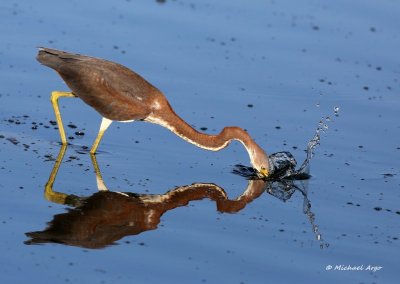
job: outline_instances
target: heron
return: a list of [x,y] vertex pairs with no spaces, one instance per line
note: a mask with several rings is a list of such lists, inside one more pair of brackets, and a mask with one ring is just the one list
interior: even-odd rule
[[102,117],[99,132],[90,150],[90,154],[95,154],[105,132],[113,121],[122,122],[143,121],[159,125],[168,129],[186,141],[200,148],[213,151],[218,151],[225,148],[233,140],[239,141],[247,150],[251,164],[261,177],[267,177],[271,171],[268,155],[251,137],[245,129],[235,126],[224,127],[218,135],[209,135],[198,131],[177,115],[162,92],[138,74],[121,64],[98,58],[44,47],[39,47],[37,59],[40,63],[56,71],[70,88],[71,92],[54,91],[51,95],[51,102],[55,113],[62,144],[66,145],[67,141],[57,100],[62,97],[79,98],[98,112]]

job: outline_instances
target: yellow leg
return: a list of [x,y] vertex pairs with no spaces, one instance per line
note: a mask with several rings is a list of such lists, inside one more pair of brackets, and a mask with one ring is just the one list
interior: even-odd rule
[[110,125],[111,125],[112,122],[113,121],[103,117],[102,120],[99,132],[94,142],[90,151],[91,154],[95,154],[99,145],[100,142],[105,132]]
[[66,145],[67,143],[65,132],[63,125],[61,116],[58,104],[58,101],[59,97],[76,97],[73,93],[69,92],[65,92],[53,91],[51,95],[51,101],[55,114],[61,139],[63,145]]

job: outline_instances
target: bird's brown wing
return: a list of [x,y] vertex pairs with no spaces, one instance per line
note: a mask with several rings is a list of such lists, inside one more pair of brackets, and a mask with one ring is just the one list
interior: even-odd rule
[[114,120],[124,121],[125,120],[138,120],[146,118],[150,112],[150,106],[152,102],[161,92],[136,73],[120,64],[97,58],[50,49],[40,49],[38,59],[41,63],[57,71],[71,89],[73,93],[79,97],[86,103],[94,108],[104,117]]

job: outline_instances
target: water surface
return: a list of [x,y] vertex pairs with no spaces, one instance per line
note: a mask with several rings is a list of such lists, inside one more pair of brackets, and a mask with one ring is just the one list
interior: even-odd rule
[[[399,277],[398,266],[400,209],[399,204],[400,100],[398,47],[400,43],[398,31],[400,6],[396,1],[252,1],[245,4],[241,1],[65,1],[5,1],[0,4],[0,186],[1,198],[0,277],[1,283],[26,283],[27,279],[42,283],[178,283],[287,283],[300,282],[349,283],[395,283]],[[329,115],[333,119],[311,163],[311,178],[297,190],[283,192],[270,187],[265,191],[246,191],[250,181],[231,173],[234,164],[249,164],[247,154],[238,142],[218,154],[198,149],[158,126],[144,123],[112,124],[102,141],[97,159],[104,183],[110,191],[156,196],[197,183],[217,185],[218,199],[206,194],[164,212],[154,228],[135,234],[127,234],[101,249],[61,244],[26,245],[26,232],[46,230],[46,224],[70,206],[46,200],[45,188],[60,150],[59,139],[49,98],[52,90],[67,90],[66,86],[53,71],[35,62],[36,46],[47,46],[114,60],[135,70],[164,92],[177,113],[198,129],[215,134],[228,125],[242,126],[269,153],[289,150],[299,162],[305,159],[305,150],[321,119]],[[85,149],[91,145],[99,127],[100,115],[78,100],[66,99],[61,101],[63,117],[71,144],[66,151],[53,186],[55,192],[82,197],[93,196],[98,190],[96,176],[90,156]],[[244,200],[234,213],[221,210],[216,200]],[[336,265],[364,266],[362,271],[340,271],[334,269]],[[339,117],[331,116],[334,106],[340,106]],[[383,267],[378,271],[365,270],[369,265]]]

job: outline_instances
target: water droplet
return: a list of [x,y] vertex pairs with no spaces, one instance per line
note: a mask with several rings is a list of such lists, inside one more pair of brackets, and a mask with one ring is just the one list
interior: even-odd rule
[[[330,117],[331,116],[326,116],[319,121],[318,125],[313,138],[308,142],[307,147],[307,156],[305,160],[301,166],[298,172],[303,172],[308,173],[309,169],[310,160],[314,155],[314,151],[316,147],[320,145],[321,134],[319,133],[325,133],[325,131],[329,128],[328,123],[332,121]],[[338,105],[334,107],[334,112],[335,116],[338,116],[339,109]]]

